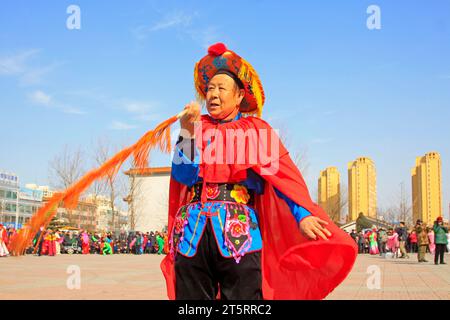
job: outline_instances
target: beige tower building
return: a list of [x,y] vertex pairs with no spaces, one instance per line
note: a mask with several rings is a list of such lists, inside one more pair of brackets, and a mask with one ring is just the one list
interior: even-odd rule
[[413,222],[415,223],[417,219],[420,219],[426,223],[432,224],[439,215],[442,215],[442,194],[441,171],[441,161],[439,153],[435,152],[430,152],[424,156],[416,158],[416,166],[411,170],[412,180]]
[[353,161],[348,163],[348,199],[349,215],[347,218],[348,221],[355,221],[361,212],[367,217],[377,218],[377,202],[376,179],[376,171],[374,163],[369,157],[361,157]]
[[335,223],[340,221],[341,208],[340,189],[340,175],[336,167],[329,167],[322,171],[318,180],[318,203],[320,205]]

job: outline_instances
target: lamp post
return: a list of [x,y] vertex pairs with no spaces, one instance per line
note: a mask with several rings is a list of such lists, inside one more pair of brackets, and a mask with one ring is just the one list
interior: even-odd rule
[[17,181],[17,185],[16,202],[16,209],[15,226],[16,231],[18,228],[19,212],[19,196],[20,192],[19,181]]
[[4,207],[5,200],[3,199],[1,199],[0,202],[0,223],[3,223]]

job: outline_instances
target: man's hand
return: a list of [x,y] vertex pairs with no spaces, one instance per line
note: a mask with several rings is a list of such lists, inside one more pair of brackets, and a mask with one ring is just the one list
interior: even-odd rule
[[327,230],[325,226],[329,223],[317,217],[313,216],[309,216],[302,219],[299,224],[300,231],[307,237],[311,239],[317,240],[317,237],[320,237],[325,240],[329,239],[326,237],[331,237],[332,233]]
[[193,101],[191,102],[185,106],[184,110],[188,110],[180,119],[181,130],[182,129],[183,129],[189,133],[192,138],[194,135],[194,124],[195,122],[200,120],[200,116],[201,108],[198,102]]

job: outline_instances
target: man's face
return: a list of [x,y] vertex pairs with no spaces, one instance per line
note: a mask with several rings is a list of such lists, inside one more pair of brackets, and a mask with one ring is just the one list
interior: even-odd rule
[[244,90],[238,88],[234,80],[229,76],[225,74],[217,74],[209,81],[206,97],[206,105],[208,113],[215,119],[221,120],[224,119],[237,110],[245,94]]

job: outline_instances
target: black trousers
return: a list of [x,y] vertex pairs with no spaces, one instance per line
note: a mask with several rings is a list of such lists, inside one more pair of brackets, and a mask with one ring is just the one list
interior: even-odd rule
[[364,243],[359,243],[358,245],[359,251],[358,249],[359,252],[357,253],[364,253]]
[[38,256],[41,256],[42,249],[43,243],[42,239],[39,243],[37,252]]
[[176,291],[176,300],[215,300],[220,289],[220,298],[224,300],[261,300],[262,298],[261,252],[255,252],[244,255],[238,264],[233,258],[224,258],[221,254],[217,245],[213,232],[210,219],[208,219],[196,253],[193,258],[188,258],[177,253],[175,259]]
[[446,247],[446,245],[444,244],[436,244],[435,253],[435,257],[434,261],[436,265],[438,262],[439,259],[441,264],[442,263],[444,262],[444,254]]
[[385,254],[387,252],[386,250],[386,246],[387,242],[380,242],[379,245],[380,256],[381,254]]

